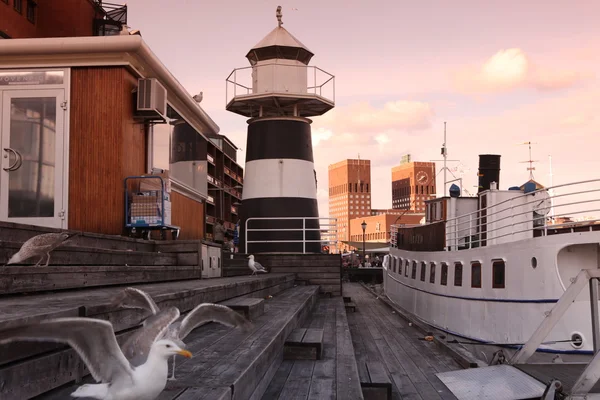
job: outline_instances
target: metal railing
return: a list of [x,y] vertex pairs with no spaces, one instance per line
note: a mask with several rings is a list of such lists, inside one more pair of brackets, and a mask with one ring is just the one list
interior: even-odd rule
[[[248,252],[248,244],[255,243],[302,243],[303,253],[306,253],[306,243],[319,243],[322,245],[331,245],[337,242],[337,218],[319,217],[252,217],[245,220],[245,231],[244,240],[246,252]],[[249,232],[298,232],[302,232],[302,240],[248,240]],[[302,221],[302,228],[249,228],[248,224],[252,221]],[[320,231],[321,240],[309,239],[306,238],[307,231],[311,232]],[[319,221],[319,228],[308,228],[306,222],[313,221],[315,220]]]
[[226,79],[226,104],[236,97],[265,94],[276,94],[305,95],[310,94],[318,96],[333,103],[335,102],[335,76],[315,66],[295,65],[268,63],[234,69]]
[[[589,284],[592,336],[594,356],[573,385],[568,399],[591,399],[588,394],[598,381],[600,377],[600,331],[599,296],[598,281],[600,277],[600,270],[596,269],[581,270],[553,308],[547,313],[545,318],[522,348],[513,356],[509,363],[513,365],[518,364],[525,364],[542,343],[576,299],[585,286]],[[600,397],[596,393],[594,398]]]
[[[592,230],[600,221],[594,214],[600,213],[600,179],[593,179],[546,188],[540,189],[513,197],[488,206],[441,222],[445,224],[445,250],[453,250],[471,248],[525,239],[533,237],[536,232],[540,235],[547,235],[549,229],[568,229],[581,231],[582,226]],[[396,247],[396,234],[401,226],[397,225],[391,225],[392,246]],[[487,193],[487,202],[490,203],[490,194],[498,193],[503,196],[506,191],[492,192]],[[554,194],[558,189],[562,194]]]

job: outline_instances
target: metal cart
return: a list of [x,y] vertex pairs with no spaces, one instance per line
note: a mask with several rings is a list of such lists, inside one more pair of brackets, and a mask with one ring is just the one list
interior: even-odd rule
[[125,203],[125,227],[128,232],[130,237],[141,237],[147,240],[150,239],[150,234],[152,230],[160,230],[162,240],[167,239],[167,232],[170,231],[175,241],[179,235],[180,227],[171,224],[171,200],[169,194],[165,189],[165,182],[161,176],[151,175],[143,175],[141,176],[130,176],[124,179]]

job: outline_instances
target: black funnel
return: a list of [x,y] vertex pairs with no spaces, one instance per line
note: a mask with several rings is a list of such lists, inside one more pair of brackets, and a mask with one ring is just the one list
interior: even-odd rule
[[479,193],[485,190],[490,190],[490,182],[496,182],[499,189],[500,165],[500,155],[495,155],[487,154],[485,155],[479,155],[478,188],[478,193]]

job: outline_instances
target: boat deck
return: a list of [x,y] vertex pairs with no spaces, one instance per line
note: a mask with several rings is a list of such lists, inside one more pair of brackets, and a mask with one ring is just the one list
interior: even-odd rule
[[357,283],[344,283],[344,296],[350,296],[356,305],[356,313],[348,312],[348,320],[361,382],[367,379],[366,362],[376,361],[383,364],[392,381],[392,399],[421,399],[425,400],[448,399],[457,399],[437,377],[436,373],[463,369],[452,358],[432,342],[425,341],[423,335],[416,327],[412,326]]
[[[570,393],[573,386],[576,381],[581,375],[588,364],[586,363],[553,363],[551,364],[533,364],[513,365],[517,368],[545,384],[549,383],[552,379],[556,379],[560,381],[563,387],[563,392]],[[595,384],[590,393],[600,393],[600,381]]]

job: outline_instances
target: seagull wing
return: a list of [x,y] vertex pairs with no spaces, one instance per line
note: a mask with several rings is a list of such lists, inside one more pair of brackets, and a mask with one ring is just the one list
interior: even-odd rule
[[153,314],[157,314],[159,312],[159,308],[155,302],[149,294],[141,290],[132,287],[128,287],[121,292],[115,299],[111,304],[113,307],[132,308],[140,308],[149,311]]
[[155,341],[163,337],[170,325],[179,318],[180,314],[179,310],[175,307],[170,307],[164,309],[153,315],[144,321],[144,326],[135,331],[123,344],[121,348],[125,356],[133,366],[138,366],[145,363],[151,347]]
[[127,378],[133,383],[133,370],[120,349],[110,322],[98,319],[86,318],[57,318],[29,323],[0,331],[0,344],[8,343],[16,341],[27,341],[54,342],[67,344],[77,351],[85,363],[95,380],[105,383],[113,382],[120,379]]
[[181,324],[179,331],[179,339],[183,340],[194,329],[202,324],[209,322],[216,322],[230,327],[241,326],[245,330],[249,329],[252,325],[251,322],[241,315],[227,306],[208,303],[203,303],[196,307],[186,315]]
[[263,266],[259,263],[255,261],[254,264],[256,269],[259,270],[265,270],[264,266]]

